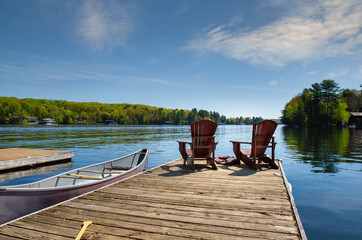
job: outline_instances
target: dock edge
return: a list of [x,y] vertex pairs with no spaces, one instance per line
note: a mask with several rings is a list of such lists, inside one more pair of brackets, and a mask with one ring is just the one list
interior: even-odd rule
[[285,187],[287,191],[290,201],[290,202],[292,206],[292,210],[294,214],[297,224],[298,229],[302,240],[307,240],[307,237],[301,221],[292,193],[290,188],[290,184],[287,179],[282,165],[282,160],[277,159],[279,163],[279,165],[282,175],[284,182]]

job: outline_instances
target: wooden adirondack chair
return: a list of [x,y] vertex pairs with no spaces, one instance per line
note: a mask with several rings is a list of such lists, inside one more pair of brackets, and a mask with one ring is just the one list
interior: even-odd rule
[[[266,163],[275,169],[278,169],[278,166],[275,162],[275,147],[276,143],[273,135],[275,130],[277,126],[277,123],[271,120],[265,120],[254,124],[253,123],[252,142],[231,141],[233,144],[233,150],[238,160],[243,162],[249,167],[257,171],[257,165],[261,165],[262,162]],[[240,149],[240,144],[250,144],[252,148],[246,149]],[[265,154],[266,148],[271,148],[271,158]]]
[[[184,164],[188,163],[193,171],[195,168],[195,160],[206,160],[206,164],[210,164],[214,170],[218,169],[215,163],[215,151],[217,142],[215,142],[215,132],[218,124],[211,120],[206,119],[202,119],[195,122],[191,124],[191,134],[192,142],[179,141],[179,150],[184,160]],[[186,144],[190,144],[190,149],[186,149]]]

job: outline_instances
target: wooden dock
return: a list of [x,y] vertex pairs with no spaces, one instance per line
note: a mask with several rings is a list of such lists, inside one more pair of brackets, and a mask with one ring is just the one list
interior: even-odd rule
[[34,168],[20,169],[22,170],[14,171],[10,170],[3,172],[0,173],[0,182],[3,182],[14,179],[19,178],[30,176],[41,175],[50,174],[60,170],[70,169],[74,166],[74,162],[72,161],[65,161],[67,162],[63,162],[42,166],[38,166]]
[[69,160],[74,157],[74,152],[69,151],[51,150],[34,149],[22,148],[9,148],[5,149],[0,149],[0,171],[3,171],[12,169],[25,167],[44,164],[58,162],[64,160]]
[[210,168],[199,168],[193,173],[188,167],[183,165],[181,160],[176,160],[123,181],[71,200],[10,223],[0,228],[0,239],[74,239],[79,232],[83,221],[90,221],[94,222],[85,230],[84,239],[225,239],[306,239],[293,199],[285,181],[283,170],[263,169],[257,172],[251,170],[244,165],[226,166],[220,166],[217,171]]

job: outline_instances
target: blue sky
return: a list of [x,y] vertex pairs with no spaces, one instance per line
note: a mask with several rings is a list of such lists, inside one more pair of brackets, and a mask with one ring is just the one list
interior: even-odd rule
[[344,0],[312,1],[282,0],[217,1],[213,0],[135,0],[125,1],[107,0],[103,1],[89,0],[85,1],[61,0],[9,0],[0,2],[0,96],[40,98],[87,102],[143,104],[167,108],[188,109],[195,108],[218,112],[228,117],[260,116],[264,118],[277,118],[288,101],[313,83],[328,79],[332,79],[339,83],[341,88],[359,89],[362,79],[362,2],[358,0]]

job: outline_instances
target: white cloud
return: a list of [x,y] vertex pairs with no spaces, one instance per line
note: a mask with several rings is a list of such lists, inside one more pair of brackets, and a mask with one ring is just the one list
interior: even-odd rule
[[277,21],[250,31],[244,30],[240,27],[237,31],[233,24],[228,24],[215,27],[211,29],[205,29],[204,33],[199,37],[191,40],[184,49],[195,50],[199,52],[212,52],[221,54],[226,57],[249,62],[252,64],[265,65],[273,67],[281,67],[288,63],[296,61],[302,61],[314,59],[320,59],[348,54],[353,54],[353,50],[362,43],[362,2],[359,0],[324,0],[302,8],[298,5],[298,12],[294,9],[290,10],[287,16],[283,16]]
[[133,16],[134,12],[134,6],[130,5],[121,4],[118,2],[111,0],[104,1],[96,0],[88,0],[84,2],[81,11],[81,19],[79,27],[79,33],[90,46],[94,52],[101,52],[105,50],[111,51],[113,47],[125,45],[133,32],[136,24]]
[[270,86],[274,86],[278,85],[278,82],[276,81],[270,81],[269,84]]

